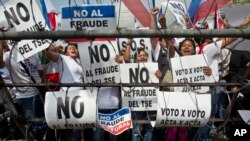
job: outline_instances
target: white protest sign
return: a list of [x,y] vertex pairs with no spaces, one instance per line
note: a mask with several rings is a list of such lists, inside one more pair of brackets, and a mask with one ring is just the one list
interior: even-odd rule
[[188,15],[186,7],[182,2],[174,1],[170,1],[166,2],[163,2],[162,5],[164,12],[166,7],[173,13],[173,14],[175,18],[177,23],[178,23],[185,29],[186,29],[186,25],[184,17],[186,15]]
[[78,43],[80,58],[80,60],[83,66],[84,75],[84,79],[86,83],[104,83],[108,82],[119,83],[120,81],[119,70],[119,66],[117,62],[115,62],[115,56],[118,52],[118,50],[117,45],[115,41],[94,41],[90,42],[84,42]]
[[[45,23],[45,21],[39,8],[35,0],[31,7],[31,5],[30,1],[17,0],[13,1],[9,1],[3,5],[6,7],[0,6],[1,13],[0,11],[1,22],[1,20],[6,21],[10,24],[9,30],[14,32],[15,31],[39,31],[39,29],[43,29],[48,30],[48,28]],[[13,50],[13,52],[14,60],[18,62],[23,60],[45,49],[50,46],[50,41],[48,40],[23,40],[18,42]],[[35,15],[32,14],[34,13]]]
[[127,130],[131,128],[132,128],[132,124],[131,115],[129,108],[123,108],[113,113],[109,114],[98,113],[98,117],[99,125],[105,130],[115,135],[118,135]]
[[[223,11],[223,12],[228,20],[228,23],[233,27],[239,26],[244,20],[246,16],[250,13],[250,5],[248,4],[244,5],[236,5],[232,7],[228,8],[224,8]],[[250,44],[250,40],[246,40],[243,38],[239,38],[238,40],[233,42],[230,46],[230,48],[232,47],[236,47],[232,49],[240,50],[243,50],[250,51],[249,44]],[[249,25],[247,29],[250,29],[250,25]]]
[[63,129],[84,128],[92,128],[96,127],[96,105],[97,105],[96,101],[97,91],[95,90],[92,91],[88,90],[79,90],[77,91],[70,91],[66,92],[64,91],[52,92],[48,92],[46,93],[45,102],[45,115],[46,121],[49,127],[53,129]]
[[[122,92],[122,106],[124,107],[128,107],[133,111],[145,111],[147,110],[152,111],[156,111],[157,107],[157,98],[158,88],[154,87],[132,87],[134,88],[128,87],[123,87]],[[120,64],[121,80],[122,83],[159,83],[159,79],[155,76],[155,73],[158,69],[158,64],[156,63],[130,63],[128,64]]]
[[[176,83],[199,83],[210,82],[214,82],[213,77],[213,75],[209,76],[206,76],[203,72],[203,67],[208,65],[207,64],[206,62],[207,58],[205,54],[203,55],[195,55],[179,57],[171,58],[171,62],[173,77],[173,82]],[[176,87],[175,86],[174,91],[179,92],[194,92],[205,93],[209,91],[209,87],[207,86],[189,86],[191,87],[185,86],[187,87]],[[215,73],[215,71],[212,67],[213,73]]]
[[201,127],[205,125],[209,120],[211,112],[211,94],[198,94],[192,93],[170,92],[165,92],[161,91],[163,92],[157,94],[158,98],[158,105],[156,123],[155,127],[164,127],[168,126],[172,127],[174,126],[185,127]]
[[61,25],[63,30],[93,30],[97,29],[100,30],[104,30],[115,29],[116,27],[115,9],[114,5],[88,5],[84,6],[64,7],[62,9],[62,16]]
[[[130,50],[130,62],[133,62],[134,63],[136,59],[135,56],[136,52],[137,54],[137,49],[140,48],[144,48],[145,50],[148,54],[148,62],[152,62],[152,56],[151,54],[152,50],[151,45],[150,38],[133,38],[131,43]],[[119,52],[120,52],[126,48],[127,46],[126,44],[128,40],[127,38],[117,38],[118,42],[118,46]]]

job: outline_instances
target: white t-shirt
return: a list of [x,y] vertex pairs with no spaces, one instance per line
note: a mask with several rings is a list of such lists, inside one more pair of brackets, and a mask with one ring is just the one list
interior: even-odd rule
[[119,88],[117,87],[101,87],[98,92],[97,102],[98,104],[98,109],[118,109],[119,107]]
[[[202,52],[203,54],[207,54],[208,61],[208,65],[212,65],[210,64],[214,63],[212,62],[216,60],[217,61],[219,60],[220,54],[222,43],[222,41],[220,40],[218,41],[216,41],[207,45],[204,47]],[[196,50],[196,54],[198,53],[199,47],[197,47]]]
[[[10,52],[6,52],[5,54],[4,52],[4,61],[7,69],[9,70],[11,78],[13,83],[33,83],[33,82],[30,78],[30,77],[27,73],[23,67],[20,62],[18,62],[14,61],[13,57],[11,58],[11,62],[9,61],[10,57]],[[42,67],[41,62],[37,55],[34,55],[22,61],[25,65],[26,67],[29,71],[31,76],[35,79],[36,83],[41,83],[41,80],[38,70],[42,70]],[[28,98],[37,95],[38,91],[35,87],[17,87],[16,90],[17,88],[16,98]]]
[[[83,72],[82,68],[80,64],[80,60],[78,59],[73,59],[72,57],[60,54],[60,56],[57,62],[59,70],[60,77],[61,79],[61,83],[83,83]],[[78,90],[83,89],[82,87],[72,87],[68,90]],[[66,91],[67,89],[67,87],[62,87],[62,90]]]
[[[209,67],[210,65],[210,68],[215,68],[212,71],[212,76],[213,74],[214,81],[218,82],[219,80],[219,78],[218,63],[220,56],[221,48],[222,44],[222,40],[218,40],[220,41],[215,41],[212,43],[205,46],[204,47],[202,53],[207,55],[207,63]],[[197,47],[196,53],[198,53],[199,48]]]

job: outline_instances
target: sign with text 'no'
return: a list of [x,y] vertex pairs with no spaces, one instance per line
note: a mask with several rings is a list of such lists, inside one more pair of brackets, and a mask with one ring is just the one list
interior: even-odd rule
[[[31,5],[30,1],[17,0],[13,1],[8,1],[4,6],[0,6],[0,22],[5,21],[10,24],[9,25],[9,30],[14,32],[17,31],[28,31],[26,32],[33,31],[37,31],[37,32],[41,29],[49,30],[45,23],[45,21],[39,8],[35,0],[31,7]],[[49,47],[50,43],[48,40],[22,40],[17,42],[17,44],[14,44],[14,42],[11,42],[14,47],[12,55],[14,60],[18,62],[23,60]]]
[[[157,98],[158,88],[156,87],[123,87],[122,94],[122,106],[125,107],[129,107],[131,111],[156,111],[157,107]],[[124,83],[159,83],[159,79],[155,76],[155,73],[158,69],[158,64],[156,63],[129,63],[127,64],[121,64],[120,66],[120,70],[121,82]]]
[[84,74],[84,79],[86,83],[118,83],[120,82],[119,71],[119,66],[117,62],[115,62],[115,57],[118,52],[118,50],[116,42],[112,40],[110,41],[100,41],[96,40],[94,41],[82,42],[78,43],[80,58],[81,63],[82,63]]
[[84,128],[92,128],[96,127],[96,107],[97,103],[96,102],[97,90],[89,91],[91,90],[76,90],[74,91],[70,91],[66,92],[64,91],[52,92],[48,92],[46,93],[44,110],[45,108],[45,115],[46,121],[49,127],[53,129],[63,129]]
[[88,5],[87,6],[67,7],[63,7],[62,10],[62,29],[65,30],[96,30],[96,29],[100,30],[104,30],[115,29],[116,27],[115,8],[115,6],[111,5],[96,5],[92,6]]

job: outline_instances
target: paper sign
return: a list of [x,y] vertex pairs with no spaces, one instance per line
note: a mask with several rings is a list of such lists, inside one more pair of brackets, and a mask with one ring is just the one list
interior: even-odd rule
[[[156,111],[157,105],[157,98],[158,88],[154,87],[131,87],[133,88],[127,87],[123,87],[122,92],[122,106],[124,107],[128,107],[133,111],[145,111],[147,110],[152,111]],[[159,83],[159,79],[155,76],[155,72],[156,72],[158,68],[158,64],[156,63],[131,63],[127,64],[121,64],[120,66],[121,78],[121,82],[124,83]]]
[[246,124],[250,125],[250,110],[238,110],[239,113],[241,117]]
[[[1,11],[0,13],[1,21],[7,21],[9,24],[10,28],[9,30],[13,32],[18,31],[35,31],[39,32],[39,29],[43,29],[48,30],[48,28],[43,17],[39,7],[38,6],[36,2],[32,3],[32,7],[30,1],[16,0],[14,1],[9,1],[4,5],[5,7],[1,6]],[[13,52],[14,60],[18,62],[23,60],[45,49],[50,45],[51,41],[49,40],[21,40],[23,41],[18,41],[17,44],[11,44],[11,46],[14,46]]]
[[96,127],[96,117],[97,113],[96,108],[97,103],[96,102],[97,91],[95,90],[92,91],[88,90],[77,90],[79,91],[74,91],[62,92],[64,91],[56,92],[48,92],[46,93],[45,102],[45,115],[46,121],[49,127],[53,129],[63,129],[84,128],[92,128]]
[[[218,69],[217,69],[212,66],[211,65],[212,73],[214,73],[210,76],[205,75],[203,72],[203,67],[206,66],[207,66],[207,59],[206,55],[190,55],[192,56],[187,56],[171,58],[172,71],[173,75],[173,82],[176,83],[202,83],[215,82],[215,79],[212,77],[216,75],[216,72],[218,75]],[[194,92],[205,93],[209,91],[209,87],[207,86],[187,86],[185,87],[175,87],[174,90],[178,92]]]
[[156,123],[155,127],[164,127],[168,126],[173,127],[173,126],[180,127],[201,127],[205,125],[209,120],[211,112],[211,94],[198,94],[192,93],[170,92],[165,92],[161,91],[163,92],[158,93],[158,105]]
[[94,41],[92,42],[84,42],[78,43],[80,58],[80,60],[83,66],[84,75],[84,79],[86,83],[119,83],[120,81],[119,70],[119,66],[117,62],[115,62],[115,56],[118,52],[117,45],[115,41]]
[[[130,61],[131,63],[135,63],[136,58],[135,54],[137,53],[138,48],[144,48],[148,55],[148,62],[152,62],[152,57],[151,52],[152,50],[151,45],[150,38],[133,38],[131,43],[130,54]],[[120,52],[126,48],[127,46],[126,44],[128,40],[127,38],[117,38],[118,42],[118,46],[119,52]]]

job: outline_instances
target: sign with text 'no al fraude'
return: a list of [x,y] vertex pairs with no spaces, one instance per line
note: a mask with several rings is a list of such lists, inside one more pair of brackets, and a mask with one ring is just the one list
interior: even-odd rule
[[111,5],[96,5],[92,6],[88,5],[87,6],[63,7],[62,10],[62,29],[65,30],[97,30],[95,29],[102,30],[107,30],[116,28],[115,8],[115,6]]

